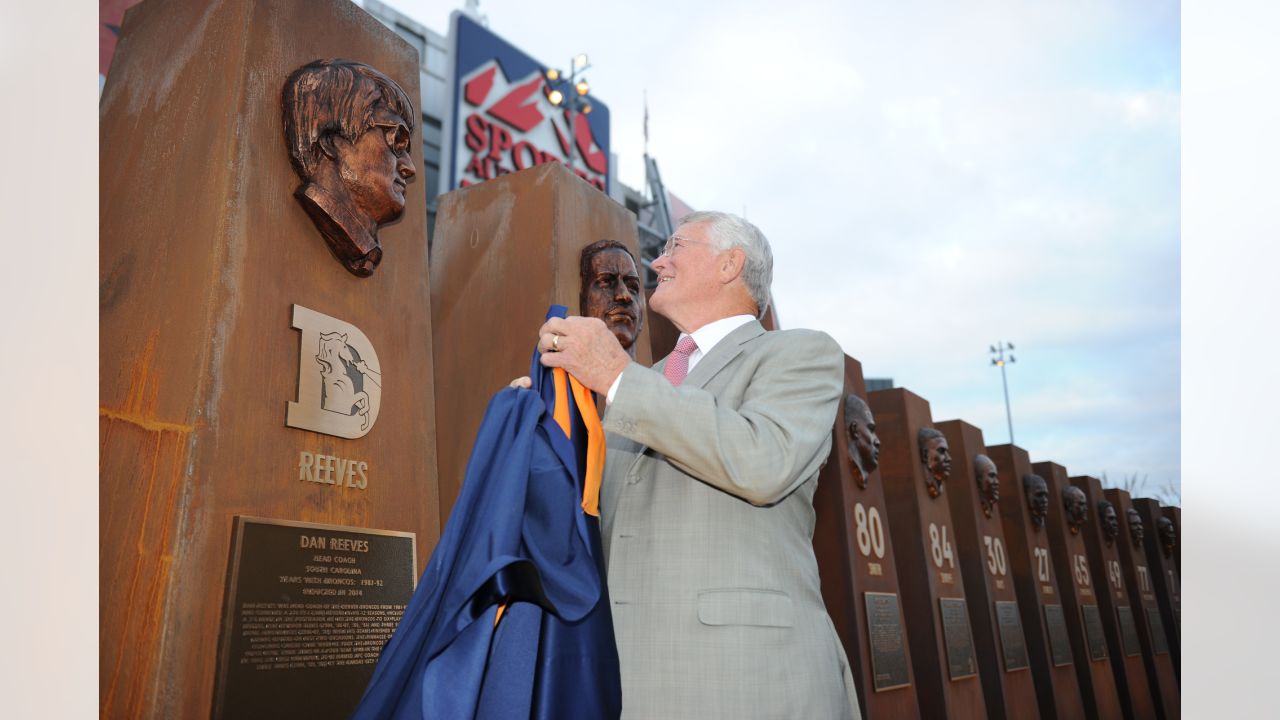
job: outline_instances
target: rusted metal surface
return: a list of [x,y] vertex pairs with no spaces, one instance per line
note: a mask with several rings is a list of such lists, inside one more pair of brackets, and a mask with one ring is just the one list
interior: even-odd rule
[[[581,249],[604,238],[619,241],[638,257],[635,216],[558,163],[547,163],[440,196],[431,261],[432,322],[437,350],[434,364],[441,488],[440,519],[445,522],[459,491],[474,438],[490,398],[515,378],[527,374],[537,332],[551,303],[564,305],[577,314],[581,287]],[[636,343],[636,362],[651,365],[648,321]]]
[[1129,593],[1129,601],[1148,679],[1155,691],[1165,718],[1180,717],[1180,689],[1176,668],[1169,650],[1168,629],[1162,621],[1158,627],[1149,622],[1153,614],[1158,615],[1160,611],[1153,574],[1160,571],[1151,567],[1145,551],[1145,529],[1143,520],[1128,492],[1120,489],[1105,489],[1104,496],[1115,505],[1122,526],[1117,543],[1122,570]]
[[1003,628],[997,615],[997,603],[1018,603],[1009,554],[999,507],[1001,501],[999,470],[988,456],[981,429],[962,420],[949,420],[934,425],[946,436],[955,465],[944,493],[950,505],[960,563],[963,569],[969,611],[982,673],[981,677],[989,716],[993,718],[1040,718],[1029,661],[1020,667],[1006,656],[1003,634],[1011,634],[1010,643],[1015,649],[1020,642],[1026,657],[1026,628],[1022,627],[1020,614],[1010,609]]
[[[957,546],[947,493],[950,482],[940,483],[946,474],[937,439],[919,431],[932,427],[929,402],[905,389],[897,388],[868,393],[868,401],[875,416],[878,434],[883,444],[880,466],[899,576],[920,706],[925,718],[985,718],[988,714],[975,657],[974,674],[958,679],[948,670],[948,648],[941,613],[941,599],[967,601],[960,557],[965,549]],[[936,474],[929,475],[930,460]],[[927,452],[922,455],[921,437]]]
[[[381,229],[388,259],[373,278],[357,278],[333,260],[307,214],[290,195],[298,182],[283,147],[280,90],[290,72],[317,57],[353,57],[377,67],[417,98],[418,64],[413,49],[361,9],[347,2],[234,0],[218,4],[179,0],[130,8],[100,105],[100,715],[105,718],[208,717],[233,519],[238,514],[416,532],[423,564],[439,535],[425,198],[410,191],[402,219]],[[300,367],[299,332],[289,325],[293,303],[316,309],[357,325],[376,344],[387,394],[375,429],[358,441],[285,427],[286,404],[297,397]],[[299,480],[299,454],[305,452],[368,462],[369,486],[362,490]]]
[[1092,718],[1118,720],[1124,717],[1110,654],[1095,658],[1090,652],[1085,621],[1087,608],[1098,606],[1098,591],[1106,592],[1104,568],[1094,566],[1089,557],[1082,531],[1097,523],[1083,492],[1069,483],[1067,471],[1063,466],[1052,462],[1033,463],[1033,471],[1045,479],[1048,485],[1050,502],[1046,525],[1062,599],[1068,633],[1087,714]]
[[[1085,493],[1091,510],[1096,509],[1095,522],[1082,529],[1092,566],[1102,569],[1104,577],[1096,579],[1095,585],[1117,686],[1128,712],[1127,717],[1140,718],[1180,718],[1180,702],[1166,703],[1150,682],[1136,634],[1135,608],[1131,603],[1132,591],[1121,558],[1121,546],[1128,541],[1128,535],[1122,532],[1119,520],[1124,511],[1106,498],[1100,480],[1089,476],[1071,477],[1071,483]],[[1125,638],[1126,630],[1130,631],[1128,643]]]
[[1159,501],[1151,498],[1136,498],[1131,501],[1140,515],[1146,527],[1144,542],[1147,561],[1151,570],[1152,580],[1172,658],[1174,670],[1180,681],[1181,609],[1180,576],[1176,560],[1176,534],[1171,519],[1165,516]]
[[997,466],[1002,498],[998,506],[1005,533],[1006,545],[1028,646],[1028,652],[1042,718],[1086,718],[1079,682],[1073,664],[1059,666],[1052,663],[1046,608],[1052,606],[1062,607],[1061,584],[1051,558],[1050,544],[1045,526],[1034,517],[1027,495],[1028,484],[1023,481],[1032,475],[1032,467],[1026,450],[1010,444],[987,447],[987,454]]
[[[911,675],[910,648],[902,615],[902,600],[882,481],[878,470],[860,473],[851,452],[845,401],[837,410],[831,454],[821,473],[813,502],[815,510],[814,548],[818,563],[824,601],[848,657],[858,689],[863,717],[920,718],[920,709]],[[873,603],[888,607],[890,595],[896,603],[902,636],[901,661],[906,667],[908,686],[883,677],[878,682],[872,656],[867,594],[871,593]],[[846,355],[844,392],[865,399],[866,391],[860,362]]]

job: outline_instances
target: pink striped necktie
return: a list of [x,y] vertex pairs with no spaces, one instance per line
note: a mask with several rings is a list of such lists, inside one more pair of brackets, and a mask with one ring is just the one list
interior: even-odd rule
[[691,336],[685,336],[678,343],[667,359],[664,368],[664,376],[675,386],[680,386],[687,375],[690,357],[693,351],[697,349],[697,344]]

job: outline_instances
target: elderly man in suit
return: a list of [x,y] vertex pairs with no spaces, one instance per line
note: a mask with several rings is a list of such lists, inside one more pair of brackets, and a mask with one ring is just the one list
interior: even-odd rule
[[830,336],[810,329],[766,332],[758,320],[769,304],[773,258],[767,240],[753,224],[728,213],[696,213],[685,218],[653,266],[659,282],[650,305],[682,331],[675,350],[651,369],[635,363],[599,319],[578,317],[550,320],[539,330],[543,364],[566,369],[588,387],[606,395],[607,460],[601,493],[602,533],[621,668],[624,718],[651,720],[731,718],[843,719],[859,716],[855,690],[847,659],[823,604],[811,540],[814,522],[813,498],[820,468],[828,455],[837,406],[843,387],[843,352]]

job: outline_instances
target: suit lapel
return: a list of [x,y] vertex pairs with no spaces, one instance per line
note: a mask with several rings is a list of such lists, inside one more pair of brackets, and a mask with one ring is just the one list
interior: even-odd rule
[[[744,344],[763,334],[765,330],[757,320],[753,320],[737,328],[713,347],[710,352],[705,354],[685,379],[684,384],[701,388],[743,351]],[[647,454],[650,448],[640,444],[640,450],[628,469],[628,474],[632,473],[640,462]],[[663,373],[667,357],[652,365],[653,370]]]
[[702,357],[685,379],[684,384],[701,388],[743,351],[744,344],[766,332],[763,327],[757,320],[752,320],[735,329]]

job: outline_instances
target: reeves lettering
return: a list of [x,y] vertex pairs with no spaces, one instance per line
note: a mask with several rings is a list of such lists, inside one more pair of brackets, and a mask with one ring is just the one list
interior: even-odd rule
[[308,452],[304,450],[299,453],[299,480],[333,485],[337,487],[349,487],[366,490],[368,482],[367,476],[368,462],[351,460],[329,455]]

